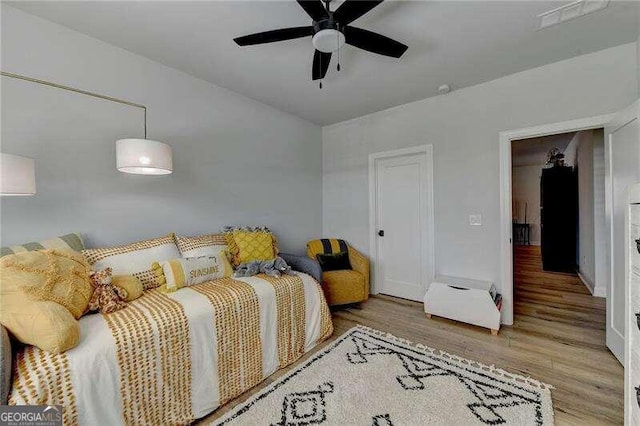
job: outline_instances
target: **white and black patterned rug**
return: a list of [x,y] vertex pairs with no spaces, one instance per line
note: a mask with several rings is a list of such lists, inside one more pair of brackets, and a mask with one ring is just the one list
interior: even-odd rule
[[216,421],[216,425],[271,425],[275,426],[314,425],[371,425],[375,426],[408,425],[553,425],[553,413],[550,386],[531,379],[470,361],[420,345],[416,345],[380,331],[360,326],[348,331],[327,348],[320,351],[284,377],[255,395]]

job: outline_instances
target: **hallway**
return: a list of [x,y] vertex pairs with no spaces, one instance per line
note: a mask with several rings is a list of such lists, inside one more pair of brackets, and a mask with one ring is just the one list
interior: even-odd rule
[[[598,406],[599,413],[606,415],[606,420],[602,418],[608,424],[622,423],[623,399],[623,368],[605,345],[606,299],[592,296],[577,274],[569,273],[555,273],[542,271],[540,246],[515,246],[514,259],[514,328],[529,331],[533,337],[550,339],[560,344],[551,360],[555,370],[561,370],[563,375],[570,372],[571,380],[577,380],[582,383],[581,390],[576,397],[583,400],[586,406]],[[565,383],[555,383],[554,399],[565,391]],[[565,419],[557,413],[563,409],[556,404],[556,420]],[[586,415],[582,424],[594,424]],[[581,414],[574,413],[579,419]],[[568,422],[573,424],[574,419]]]
[[514,265],[514,315],[516,320],[522,315],[548,321],[570,325],[583,327],[583,330],[574,330],[577,334],[582,335],[588,332],[589,336],[602,346],[605,340],[605,319],[606,299],[592,296],[589,291],[576,274],[546,272],[542,270],[540,246],[515,246]]

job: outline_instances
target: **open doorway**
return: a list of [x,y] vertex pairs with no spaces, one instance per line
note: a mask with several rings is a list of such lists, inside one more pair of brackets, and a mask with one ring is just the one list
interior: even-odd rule
[[605,258],[599,252],[603,243],[605,222],[604,130],[600,128],[511,141],[512,187],[514,314],[516,321],[520,315],[571,325],[580,324],[598,332],[604,342],[606,315],[606,288],[597,285],[596,271],[602,266],[595,263]]
[[597,220],[594,225],[596,243],[594,252],[596,282],[594,288],[594,294],[600,286],[606,289],[606,347],[613,353],[620,363],[624,365],[625,327],[625,312],[628,299],[625,295],[626,282],[625,254],[628,243],[625,232],[625,210],[628,206],[627,189],[630,184],[640,181],[640,145],[638,141],[640,137],[640,100],[615,113],[500,132],[499,137],[501,252],[501,275],[503,302],[502,320],[503,324],[513,324],[514,320],[513,298],[514,282],[513,278],[512,205],[512,183],[511,156],[512,141],[517,140],[584,130],[598,129],[604,127],[604,170],[605,180],[604,201],[606,213],[604,231],[599,233],[600,227]]

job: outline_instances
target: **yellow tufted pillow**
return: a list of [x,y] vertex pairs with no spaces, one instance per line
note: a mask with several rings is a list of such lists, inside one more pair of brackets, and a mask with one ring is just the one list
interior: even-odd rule
[[270,260],[275,258],[278,254],[277,243],[274,236],[270,232],[262,231],[248,231],[236,230],[227,234],[227,242],[233,266],[236,267],[243,263],[259,260]]
[[4,326],[20,341],[53,352],[62,352],[76,345],[79,339],[79,325],[77,320],[87,309],[93,290],[89,278],[90,268],[81,253],[70,250],[40,250],[6,256],[0,259],[0,323]]
[[140,279],[135,276],[131,275],[118,275],[112,277],[112,285],[116,286],[123,289],[127,292],[127,302],[134,300],[138,298],[142,295],[143,291],[143,285]]

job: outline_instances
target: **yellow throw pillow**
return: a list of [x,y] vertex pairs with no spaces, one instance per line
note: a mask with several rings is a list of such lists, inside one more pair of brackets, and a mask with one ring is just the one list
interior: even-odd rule
[[227,234],[227,242],[233,265],[236,267],[243,263],[259,260],[270,260],[275,258],[278,254],[277,243],[274,236],[270,232],[264,231],[250,231],[236,230]]
[[6,256],[0,259],[0,323],[4,326],[21,342],[34,345],[46,351],[59,352],[69,349],[77,344],[79,337],[79,325],[76,320],[86,311],[93,292],[89,277],[90,268],[81,253],[70,250],[39,250]]
[[[19,305],[20,309],[6,309],[6,300],[2,301],[2,325],[13,334],[16,339],[22,343],[32,345],[49,352],[58,353],[71,349],[78,344],[80,337],[80,327],[79,323],[66,308],[52,301],[32,301]],[[3,292],[3,299],[9,297],[15,301],[15,297]]]
[[183,287],[193,285],[223,277],[228,277],[232,275],[233,270],[225,254],[221,252],[214,256],[194,258],[183,258],[160,262],[154,262],[152,265],[162,292],[173,292]]
[[138,298],[142,295],[143,291],[143,285],[141,281],[136,277],[132,275],[118,275],[112,277],[112,285],[116,286],[123,289],[127,292],[127,302],[134,300]]

